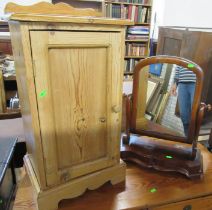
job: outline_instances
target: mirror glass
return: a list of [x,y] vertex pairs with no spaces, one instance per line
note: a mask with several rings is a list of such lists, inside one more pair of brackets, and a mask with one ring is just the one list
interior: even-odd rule
[[195,92],[196,82],[196,76],[193,71],[178,65],[172,64],[162,63],[158,63],[145,66],[139,73],[139,82],[138,95],[137,106],[136,125],[136,129],[137,129],[153,133],[167,134],[184,138],[187,138],[189,130],[193,101]]

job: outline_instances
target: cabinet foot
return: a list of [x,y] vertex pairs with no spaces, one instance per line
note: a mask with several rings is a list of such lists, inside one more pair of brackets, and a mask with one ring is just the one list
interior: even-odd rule
[[37,205],[37,210],[57,210],[59,202],[64,199],[68,199],[72,198],[77,197],[83,194],[87,189],[92,190],[99,188],[100,186],[109,181],[114,185],[121,182],[125,180],[126,165],[123,161],[111,167],[106,168],[88,175],[82,176],[73,180],[71,180],[64,184],[59,185],[49,189],[41,190],[36,178],[36,176],[33,170],[29,157],[26,155],[24,158],[26,169],[31,181],[34,193],[34,198]]

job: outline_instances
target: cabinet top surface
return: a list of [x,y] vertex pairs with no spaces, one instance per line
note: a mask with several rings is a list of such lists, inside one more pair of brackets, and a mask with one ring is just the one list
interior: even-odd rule
[[97,11],[91,8],[76,8],[68,4],[61,2],[56,4],[52,4],[47,2],[40,2],[33,5],[28,6],[24,6],[13,3],[8,3],[5,8],[5,13],[13,14],[10,16],[10,20],[13,20],[29,22],[58,22],[65,23],[63,22],[72,23],[83,23],[96,24],[119,25],[133,25],[133,21],[125,19],[119,20],[121,19],[110,19],[103,17],[103,13]]
[[50,22],[73,23],[80,23],[97,24],[116,25],[133,25],[133,21],[125,19],[112,19],[100,17],[96,17],[86,16],[82,17],[67,15],[40,14],[13,14],[12,16],[11,14],[10,20],[29,22]]

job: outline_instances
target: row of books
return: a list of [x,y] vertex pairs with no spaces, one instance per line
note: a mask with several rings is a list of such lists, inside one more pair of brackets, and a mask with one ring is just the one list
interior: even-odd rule
[[127,43],[126,46],[126,56],[145,56],[147,51],[147,46],[146,44],[134,43]]
[[122,5],[110,4],[106,4],[106,16],[109,17],[114,18],[129,19],[137,23],[150,23],[151,13],[151,12],[150,8],[141,6],[129,5]]
[[126,39],[129,40],[136,40],[134,41],[139,40],[148,41],[149,39],[149,35],[135,35],[127,34]]
[[129,19],[137,23],[150,23],[151,13],[151,9],[147,7],[133,5],[129,5],[128,8],[128,15],[127,19]]
[[128,59],[126,60],[125,61],[125,71],[126,73],[131,72],[135,71],[134,70],[135,65],[140,61],[137,59]]
[[148,27],[150,26],[130,26],[129,28],[128,26],[127,32],[130,34],[135,34],[139,35],[140,34],[145,35],[149,35],[150,28]]
[[114,0],[110,1],[107,2],[114,2],[129,3],[134,3],[137,4],[135,3],[140,4],[151,4],[152,2],[152,0]]
[[148,26],[131,26],[129,27],[128,28],[126,38],[126,39],[131,40],[141,40],[148,41],[149,39],[149,32],[150,30]]

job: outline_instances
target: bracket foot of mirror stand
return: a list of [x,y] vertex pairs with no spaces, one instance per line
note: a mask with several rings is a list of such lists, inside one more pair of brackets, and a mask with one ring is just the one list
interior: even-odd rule
[[[137,164],[142,167],[151,168],[161,171],[167,171],[178,172],[182,174],[191,179],[200,179],[203,175],[203,165],[201,152],[198,148],[197,151],[196,156],[194,160],[189,160],[186,153],[190,153],[189,149],[190,145],[183,149],[183,146],[181,146],[181,143],[177,143],[173,144],[173,148],[166,146],[160,142],[154,140],[154,138],[131,135],[129,144],[122,144],[121,151],[121,158],[125,161],[133,162]],[[178,151],[175,149],[178,148]],[[165,140],[160,140],[163,141]]]

